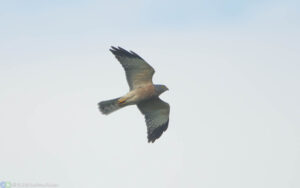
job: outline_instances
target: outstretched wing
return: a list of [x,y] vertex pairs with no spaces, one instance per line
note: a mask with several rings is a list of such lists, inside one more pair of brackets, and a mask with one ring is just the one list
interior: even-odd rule
[[131,90],[138,87],[138,86],[150,83],[152,84],[152,77],[155,71],[154,70],[149,64],[138,55],[132,51],[129,52],[124,49],[120,47],[116,48],[115,47],[111,47],[110,51],[112,52],[121,64],[125,70],[126,74],[127,81]]
[[147,128],[148,138],[148,142],[153,142],[161,136],[163,132],[167,130],[169,121],[169,118],[170,108],[169,104],[163,101],[157,97],[158,98],[153,98],[142,102],[137,105],[142,114],[144,114],[146,122]]

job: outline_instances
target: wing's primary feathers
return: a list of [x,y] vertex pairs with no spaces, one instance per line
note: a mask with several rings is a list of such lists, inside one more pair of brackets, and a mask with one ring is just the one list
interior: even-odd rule
[[144,61],[139,55],[132,51],[128,52],[128,51],[120,47],[117,48],[112,46],[110,50],[114,55],[122,57],[137,58],[138,58]]
[[165,102],[158,98],[153,98],[142,102],[137,105],[142,114],[146,115],[145,116],[146,123],[147,127],[148,138],[148,142],[153,142],[157,139],[162,135],[164,131],[166,131],[168,127],[169,119],[170,108],[169,104]]
[[126,74],[127,81],[131,90],[138,87],[138,86],[143,85],[148,83],[152,83],[152,77],[155,71],[154,70],[148,63],[137,54],[132,51],[129,52],[124,49],[120,47],[116,48],[117,47],[111,47],[110,51],[112,52],[121,64],[125,70]]

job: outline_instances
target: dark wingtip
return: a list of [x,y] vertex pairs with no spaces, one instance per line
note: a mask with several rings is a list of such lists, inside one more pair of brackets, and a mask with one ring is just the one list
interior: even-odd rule
[[110,51],[116,56],[123,57],[134,58],[138,58],[143,60],[140,56],[132,51],[128,51],[124,49],[123,48],[118,46],[117,48],[113,46],[112,45]]
[[165,132],[167,130],[169,122],[169,119],[167,122],[157,128],[151,133],[148,134],[148,143],[153,143],[159,138],[160,138],[164,131]]

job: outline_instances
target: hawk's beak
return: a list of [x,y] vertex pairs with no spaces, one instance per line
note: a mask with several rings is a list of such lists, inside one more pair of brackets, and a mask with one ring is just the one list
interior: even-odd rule
[[166,90],[169,90],[168,86],[167,88],[166,86]]

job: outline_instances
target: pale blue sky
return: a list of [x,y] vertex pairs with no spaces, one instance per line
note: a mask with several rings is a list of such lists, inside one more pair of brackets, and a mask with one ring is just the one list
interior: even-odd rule
[[[0,147],[3,152],[0,162],[0,180],[23,183],[55,183],[62,187],[99,187],[112,188],[116,187],[175,188],[188,187],[227,188],[300,188],[300,117],[299,83],[300,77],[300,21],[299,1],[142,1],[0,1],[0,122],[1,128]],[[143,117],[135,107],[129,107],[107,116],[101,115],[97,108],[97,102],[125,94],[128,90],[123,69],[108,49],[112,44],[136,52],[150,63],[156,70],[153,82],[167,85],[170,90],[162,95],[163,99],[171,104],[170,127],[155,144],[147,144],[146,129]]]
[[[189,31],[193,29],[205,28],[220,25],[224,27],[239,26],[243,26],[249,24],[254,19],[258,17],[262,18],[272,16],[273,20],[284,19],[292,24],[299,24],[299,11],[296,9],[300,2],[294,1],[242,1],[233,0],[229,1],[182,1],[176,2],[170,0],[166,1],[133,1],[63,1],[3,1],[1,4],[1,32],[8,36],[40,36],[54,37],[75,35],[78,36],[90,35],[95,36],[113,34],[124,34],[154,31],[168,30],[172,29]],[[273,15],[270,11],[277,11]]]

